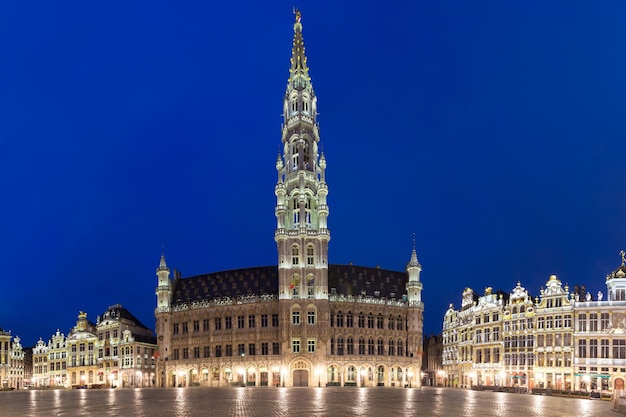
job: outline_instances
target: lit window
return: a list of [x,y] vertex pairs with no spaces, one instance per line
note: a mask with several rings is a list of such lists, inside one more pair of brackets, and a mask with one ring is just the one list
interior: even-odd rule
[[292,324],[297,325],[301,324],[300,323],[300,311],[293,311],[292,314]]

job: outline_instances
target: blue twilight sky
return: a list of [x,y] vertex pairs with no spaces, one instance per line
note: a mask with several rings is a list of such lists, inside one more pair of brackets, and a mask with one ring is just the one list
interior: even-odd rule
[[0,173],[2,187],[0,259],[2,266],[0,325],[32,346],[40,336],[47,340],[57,328],[67,333],[81,309],[93,320],[110,305],[120,303],[153,328],[155,273],[163,243],[169,267],[182,270],[183,276],[276,263],[274,203],[275,162],[280,143],[281,112],[291,53],[294,5],[301,8],[306,53],[319,105],[322,144],[328,162],[330,261],[403,270],[410,256],[413,232],[423,273],[426,333],[440,332],[442,316],[451,301],[457,306],[466,285],[482,293],[487,285],[510,292],[518,280],[535,296],[552,273],[571,285],[584,283],[594,293],[605,289],[604,277],[620,264],[619,250],[626,249],[626,1],[334,1],[318,0],[298,4],[291,1],[19,1],[0,2]]

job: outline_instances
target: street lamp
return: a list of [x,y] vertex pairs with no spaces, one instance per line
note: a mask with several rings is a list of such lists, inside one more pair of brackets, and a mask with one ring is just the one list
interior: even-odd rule
[[321,387],[321,371],[319,367],[317,367],[315,373],[317,377],[318,375],[318,387]]
[[407,374],[409,382],[409,388],[413,387],[412,386],[412,381],[413,373],[410,369]]
[[365,384],[365,378],[366,370],[363,368],[362,367],[360,371],[361,381],[361,386],[362,388]]
[[445,372],[441,369],[437,371],[437,373],[438,379],[435,384],[437,386],[439,386],[439,384],[438,380],[441,380],[441,384],[444,385],[443,383],[444,377]]
[[287,372],[285,367],[283,367],[281,371],[282,387],[285,387],[285,382],[286,372]]

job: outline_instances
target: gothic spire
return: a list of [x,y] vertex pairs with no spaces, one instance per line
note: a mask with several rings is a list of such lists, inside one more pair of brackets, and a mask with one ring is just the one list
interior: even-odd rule
[[416,250],[415,233],[413,235],[413,245],[412,252],[409,264],[408,263],[407,268],[412,267],[421,267],[417,258]]
[[289,88],[294,88],[298,90],[302,90],[309,85],[310,81],[308,70],[307,61],[302,33],[301,14],[300,10],[294,9],[295,18],[293,43],[292,52],[289,82]]
[[160,260],[159,267],[157,268],[157,272],[160,271],[168,271],[169,273],[169,269],[167,266],[163,249],[162,247],[162,252]]

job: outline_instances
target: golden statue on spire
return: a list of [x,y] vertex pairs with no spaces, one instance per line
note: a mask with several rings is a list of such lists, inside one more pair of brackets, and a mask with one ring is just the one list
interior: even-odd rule
[[296,22],[299,23],[301,22],[301,13],[298,9],[294,7],[293,10],[293,12],[296,18]]

